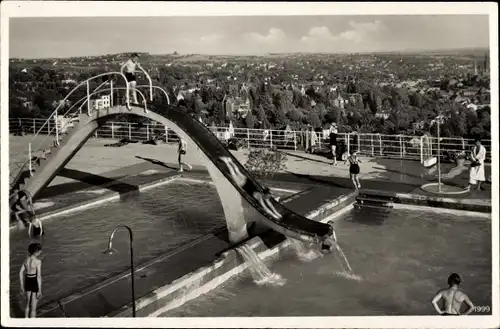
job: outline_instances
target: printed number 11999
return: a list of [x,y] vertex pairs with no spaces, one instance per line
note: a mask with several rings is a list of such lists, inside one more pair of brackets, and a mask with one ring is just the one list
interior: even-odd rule
[[475,306],[474,309],[475,312],[481,313],[485,313],[490,312],[491,309],[490,306]]

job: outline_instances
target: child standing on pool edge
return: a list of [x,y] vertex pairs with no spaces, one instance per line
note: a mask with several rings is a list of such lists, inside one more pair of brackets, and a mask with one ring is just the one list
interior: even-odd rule
[[178,154],[179,172],[183,172],[183,166],[186,165],[191,171],[192,167],[191,165],[187,163],[182,161],[182,158],[185,154],[186,156],[187,145],[186,141],[181,137],[179,135]]
[[31,243],[28,248],[29,255],[26,259],[21,267],[19,274],[21,294],[25,295],[26,297],[25,318],[32,318],[36,317],[36,309],[38,300],[42,297],[42,288],[41,265],[42,261],[38,258],[42,251],[42,247],[40,243]]
[[360,172],[359,162],[360,164],[361,162],[362,161],[358,158],[356,149],[354,149],[350,156],[345,160],[344,164],[350,163],[350,166],[349,171],[351,179],[355,187],[355,189],[360,189],[361,187],[358,176]]

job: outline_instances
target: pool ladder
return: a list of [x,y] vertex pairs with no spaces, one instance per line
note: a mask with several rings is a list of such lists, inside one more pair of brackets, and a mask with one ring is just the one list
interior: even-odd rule
[[353,205],[355,209],[364,209],[368,208],[382,210],[388,210],[394,208],[393,204],[394,204],[395,199],[392,197],[376,195],[370,195],[360,192],[358,196],[356,197],[356,201]]

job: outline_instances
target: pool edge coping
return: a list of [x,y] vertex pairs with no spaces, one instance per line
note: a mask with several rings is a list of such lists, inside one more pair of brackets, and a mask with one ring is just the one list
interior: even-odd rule
[[368,189],[361,189],[359,194],[364,194],[395,198],[395,200],[391,202],[396,203],[406,204],[410,203],[421,206],[428,206],[436,208],[454,209],[459,210],[476,212],[491,213],[492,209],[492,202],[488,199],[478,199],[454,198],[447,196],[432,196],[415,193],[405,193],[382,190]]
[[[158,288],[143,296],[136,299],[136,309],[138,313],[153,304],[158,302],[172,294],[181,292],[183,296],[179,302],[179,298],[175,298],[165,306],[159,308],[140,316],[143,317],[154,317],[166,312],[171,309],[180,306],[186,302],[212,290],[233,277],[245,271],[249,265],[238,258],[237,252],[233,249],[224,253],[221,257],[163,286]],[[332,218],[336,219],[343,214],[351,210],[351,206],[357,193],[355,190],[351,192],[340,196],[325,203],[321,206],[310,212],[304,216],[313,220],[319,217],[318,221],[323,222]],[[290,246],[290,240],[285,238],[285,240],[270,248],[266,247],[263,240],[259,237],[255,237],[242,244],[257,251],[258,256],[264,261],[267,259],[276,255]],[[127,317],[131,316],[131,302],[117,310],[112,312],[104,317]],[[211,280],[200,285],[193,285],[193,282],[201,281],[205,277],[215,272],[223,266],[230,267],[223,273],[218,274]]]
[[[143,184],[137,185],[137,190],[125,192],[125,193],[110,191],[99,197],[84,201],[79,202],[73,205],[66,206],[39,215],[38,218],[42,221],[48,220],[52,218],[69,214],[98,206],[105,203],[113,201],[130,194],[145,191],[152,188],[158,187],[162,185],[167,184],[183,176],[177,172],[172,172],[169,176]],[[26,228],[20,228],[14,223],[9,224],[9,232],[23,230]]]

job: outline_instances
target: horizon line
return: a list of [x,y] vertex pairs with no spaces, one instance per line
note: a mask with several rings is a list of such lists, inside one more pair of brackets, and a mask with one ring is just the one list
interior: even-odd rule
[[[297,52],[270,52],[263,54],[215,54],[193,53],[184,53],[186,54],[179,53],[175,55],[173,53],[151,53],[143,51],[135,51],[137,54],[144,54],[148,56],[205,56],[226,57],[263,57],[271,55],[355,55],[378,54],[405,53],[425,53],[451,51],[480,50],[485,50],[490,51],[490,46],[469,46],[471,47],[449,48],[423,49],[419,50],[415,49],[391,50],[381,51],[344,52],[309,52],[305,51]],[[73,58],[92,57],[102,57],[106,56],[119,55],[134,53],[134,51],[129,51],[131,52],[110,53],[106,54],[84,55],[80,55],[60,57],[17,57],[9,58],[9,61],[14,60],[47,60],[56,59],[60,60]]]

